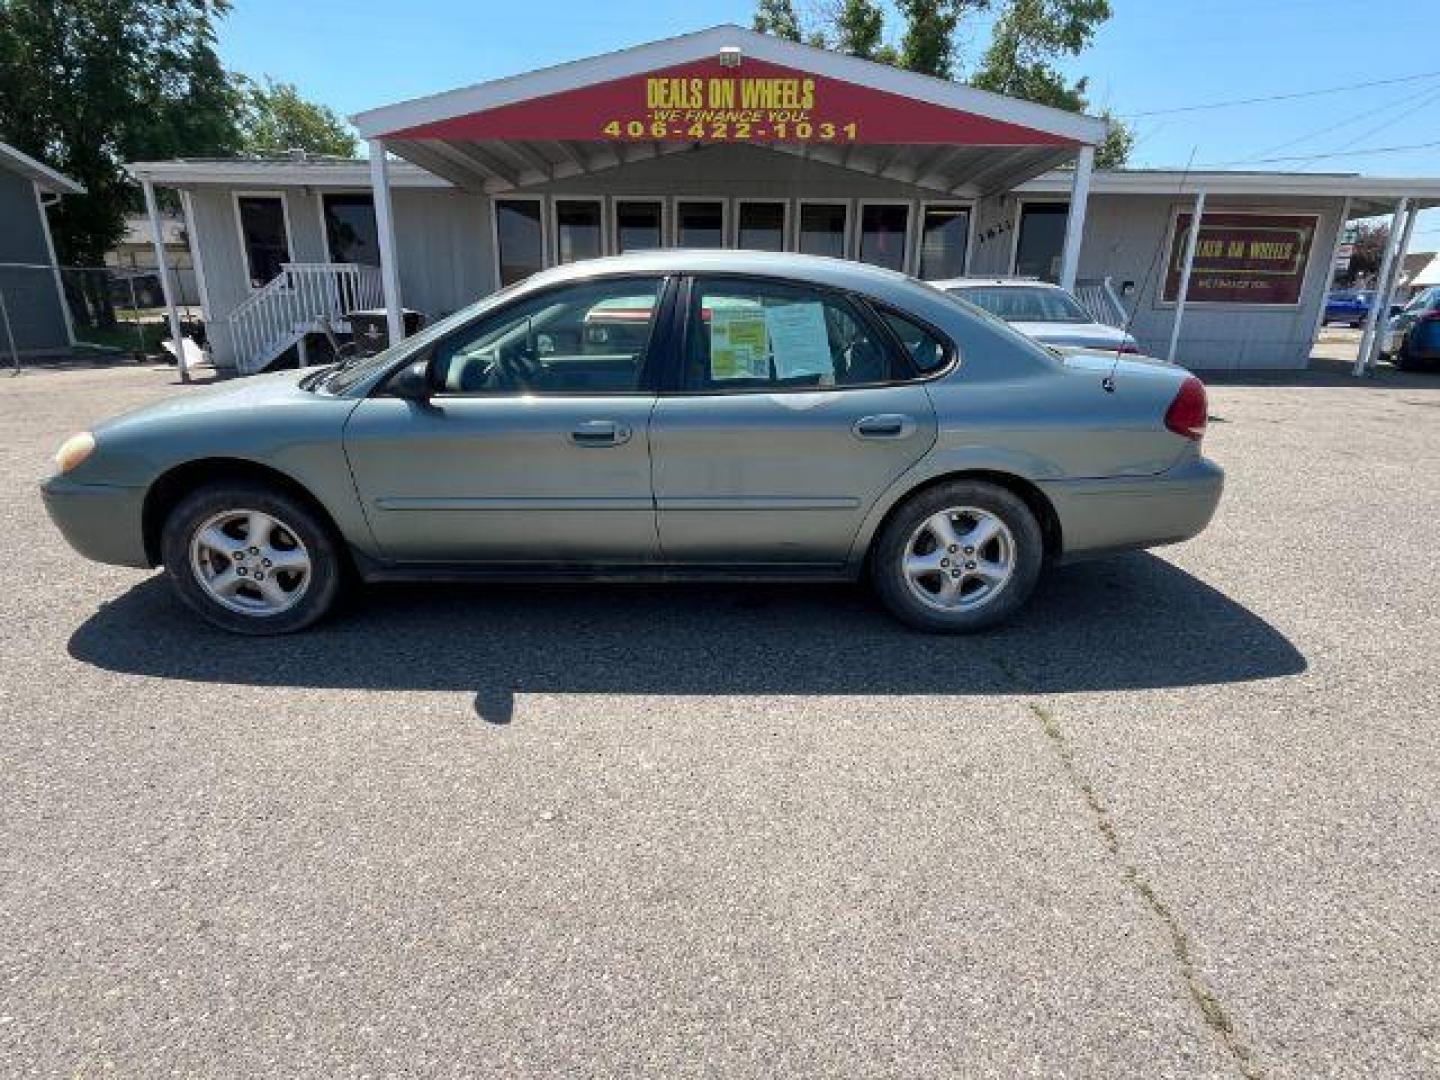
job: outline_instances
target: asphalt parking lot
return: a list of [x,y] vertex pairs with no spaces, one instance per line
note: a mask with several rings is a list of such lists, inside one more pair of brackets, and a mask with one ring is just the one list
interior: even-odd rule
[[859,588],[375,588],[314,633],[284,640],[243,640],[208,630],[184,613],[157,575],[85,563],[50,528],[35,490],[61,437],[109,413],[181,390],[169,368],[71,368],[0,379],[0,548],[6,555],[0,601],[0,1075],[505,1075],[1436,1076],[1440,1065],[1440,376],[1330,377],[1213,387],[1209,453],[1228,469],[1229,489],[1213,528],[1185,546],[1064,568],[1016,624],[978,639],[936,639],[905,632]]

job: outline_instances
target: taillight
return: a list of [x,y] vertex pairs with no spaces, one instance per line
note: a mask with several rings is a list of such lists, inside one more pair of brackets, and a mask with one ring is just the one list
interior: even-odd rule
[[1117,350],[1118,353],[1125,354],[1140,355],[1140,349],[1137,344],[1127,342],[1121,344]]
[[1174,433],[1193,440],[1200,440],[1205,432],[1208,415],[1208,406],[1206,390],[1201,380],[1192,375],[1185,379],[1165,415],[1165,426]]

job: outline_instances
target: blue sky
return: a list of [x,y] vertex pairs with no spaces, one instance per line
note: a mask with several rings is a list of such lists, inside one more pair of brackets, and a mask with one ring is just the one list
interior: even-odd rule
[[[1256,158],[1299,157],[1250,167],[1303,171],[1361,172],[1380,175],[1440,175],[1440,148],[1371,154],[1371,149],[1440,142],[1440,54],[1421,33],[1410,49],[1401,28],[1427,22],[1415,0],[1114,0],[1114,13],[1090,50],[1066,66],[1073,74],[1090,76],[1092,102],[1129,118],[1138,136],[1131,165],[1169,167],[1234,163]],[[726,22],[749,23],[754,3],[719,0],[551,0],[533,4],[466,0],[411,0],[401,5],[365,0],[238,0],[220,29],[220,51],[228,66],[254,76],[267,75],[297,84],[305,94],[348,115],[364,109]],[[1159,110],[1314,90],[1414,75],[1426,78],[1265,104],[1158,114]],[[1411,250],[1440,248],[1440,209],[1423,215]],[[983,19],[962,49],[962,64],[973,65],[988,35]],[[796,0],[799,11],[821,10],[825,0]],[[898,34],[900,20],[892,14],[886,32]]]

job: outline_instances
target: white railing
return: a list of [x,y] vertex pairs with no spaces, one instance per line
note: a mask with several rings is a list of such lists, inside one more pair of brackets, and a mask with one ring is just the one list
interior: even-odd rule
[[1074,291],[1076,298],[1096,322],[1122,328],[1128,324],[1129,317],[1111,278],[1107,276],[1102,279],[1084,279],[1077,281]]
[[321,330],[321,319],[337,324],[351,311],[383,306],[383,293],[379,269],[368,265],[321,263],[285,263],[278,275],[231,311],[227,318],[238,367],[243,375],[259,370],[308,333]]

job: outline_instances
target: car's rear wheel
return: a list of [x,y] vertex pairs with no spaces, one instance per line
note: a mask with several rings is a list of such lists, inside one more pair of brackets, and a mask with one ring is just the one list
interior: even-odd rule
[[883,528],[871,553],[871,572],[878,593],[891,612],[910,625],[925,631],[963,633],[984,629],[1005,620],[1026,602],[1038,581],[1044,560],[1043,533],[1035,516],[1021,498],[1005,488],[983,481],[954,481],[927,490],[905,502]]
[[262,484],[226,483],[201,488],[182,499],[167,518],[162,534],[162,554],[166,571],[182,600],[210,623],[233,632],[258,635],[287,633],[301,629],[321,618],[333,605],[339,591],[342,567],[340,546],[326,522],[303,500]]

